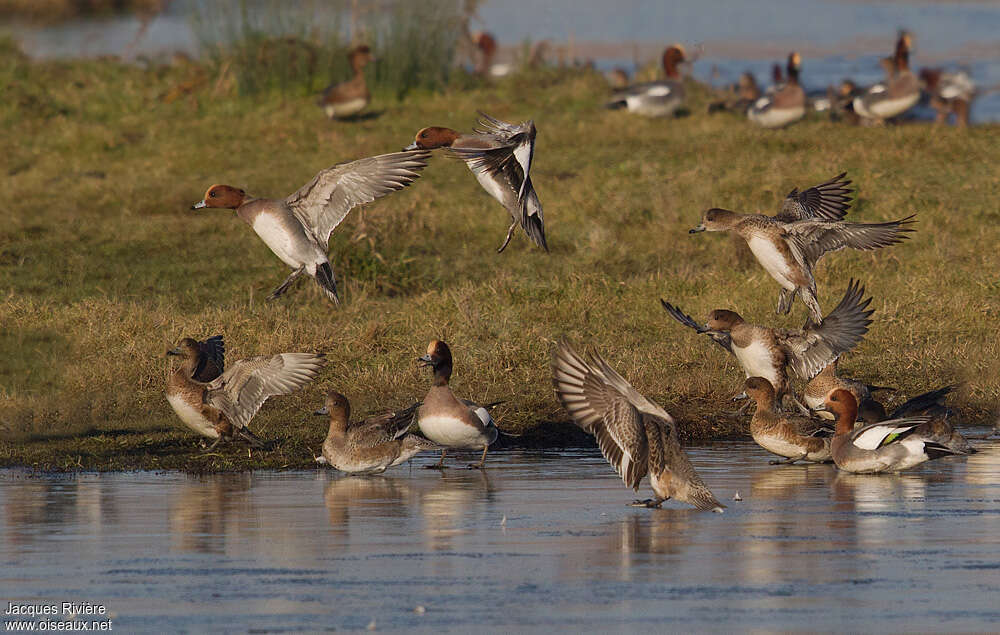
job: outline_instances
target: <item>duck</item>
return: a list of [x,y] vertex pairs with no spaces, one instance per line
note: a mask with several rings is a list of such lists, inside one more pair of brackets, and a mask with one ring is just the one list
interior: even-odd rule
[[783,414],[775,410],[775,390],[769,381],[762,377],[750,377],[745,381],[744,390],[748,397],[755,402],[757,407],[750,423],[751,436],[756,443],[769,452],[785,458],[780,461],[771,461],[772,464],[790,464],[800,461],[819,463],[832,461],[830,447],[833,431],[829,424],[810,417]]
[[946,123],[950,115],[954,115],[955,125],[960,128],[969,126],[970,104],[976,93],[976,86],[974,82],[965,71],[946,72],[939,68],[923,68],[919,75],[930,98],[930,105],[936,112],[935,122],[939,124]]
[[787,69],[787,81],[771,94],[758,98],[747,111],[748,120],[764,128],[778,128],[787,126],[798,121],[804,117],[806,112],[806,95],[799,82],[799,75],[801,64],[801,57],[797,52],[793,52],[788,56]]
[[834,413],[836,429],[831,445],[832,457],[838,468],[846,472],[868,474],[903,471],[932,459],[954,454],[960,454],[929,439],[917,432],[919,426],[929,421],[929,417],[910,417],[879,422],[855,428],[858,409],[858,402],[849,390],[837,389],[828,394],[825,405]]
[[904,31],[899,34],[887,82],[875,84],[862,94],[854,98],[853,109],[858,115],[872,123],[881,123],[902,114],[917,104],[921,95],[919,81],[909,67],[909,54],[912,44],[912,36]]
[[313,413],[318,416],[329,416],[329,430],[322,447],[322,455],[316,459],[318,463],[330,465],[336,469],[349,474],[380,474],[388,468],[406,462],[421,451],[442,449],[438,445],[418,435],[408,433],[409,427],[420,404],[416,403],[402,410],[369,417],[361,421],[350,422],[350,403],[344,395],[334,390],[328,390],[324,406]]
[[839,375],[837,369],[840,358],[836,358],[808,382],[803,394],[804,403],[817,415],[826,419],[833,419],[833,415],[825,409],[825,398],[833,390],[841,388],[851,391],[860,405],[874,399],[873,394],[880,391],[895,390],[891,387],[872,385],[861,381]]
[[[291,394],[313,380],[325,364],[324,354],[302,353],[283,353],[271,356],[264,355],[238,361],[223,371],[220,350],[216,344],[201,342],[192,338],[184,338],[173,348],[167,351],[167,355],[180,357],[180,363],[168,376],[166,394],[168,402],[183,423],[199,435],[214,440],[209,449],[214,449],[221,440],[230,441],[237,437],[259,448],[267,447],[247,427],[268,397]],[[210,377],[213,372],[205,372],[213,364],[222,372],[207,382],[198,379]]]
[[642,395],[597,353],[592,350],[586,359],[575,351],[566,340],[561,340],[554,351],[552,365],[553,385],[558,399],[578,427],[595,437],[603,455],[627,486],[637,492],[643,478],[648,475],[655,498],[633,501],[634,506],[657,508],[665,501],[672,498],[692,505],[699,509],[721,512],[725,509],[698,475],[678,440],[677,422],[665,410]]
[[247,194],[245,190],[230,185],[216,184],[209,187],[201,201],[192,205],[191,209],[229,209],[250,226],[278,258],[294,270],[266,299],[273,300],[284,294],[300,275],[306,274],[314,279],[326,297],[334,304],[340,303],[334,274],[328,258],[329,237],[351,209],[406,187],[415,180],[426,166],[430,153],[425,150],[378,155],[336,165],[321,171],[310,181],[295,192],[283,199],[256,198]]
[[778,298],[777,314],[790,313],[796,294],[805,303],[813,320],[818,323],[822,321],[822,310],[819,306],[813,269],[824,255],[847,247],[867,251],[899,243],[908,237],[915,214],[899,220],[880,223],[849,223],[841,220],[850,206],[850,181],[844,179],[846,172],[802,192],[794,189],[786,196],[780,212],[774,216],[740,213],[721,208],[711,208],[704,212],[701,223],[688,233],[732,231],[745,240],[757,260],[782,288]]
[[661,57],[666,80],[636,84],[616,93],[605,106],[610,109],[625,108],[629,112],[648,117],[672,117],[683,104],[685,99],[685,90],[677,65],[687,60],[683,45],[675,43],[667,47]]
[[[710,313],[706,324],[700,325],[678,308],[661,298],[662,307],[676,320],[699,333],[707,335],[736,357],[747,378],[759,376],[770,381],[776,395],[776,404],[780,407],[787,396],[803,415],[810,412],[791,393],[787,370],[788,366],[801,378],[808,381],[841,354],[850,350],[862,340],[868,329],[874,309],[867,309],[873,298],[864,299],[865,289],[859,282],[851,279],[841,301],[820,324],[808,319],[802,329],[784,329],[759,326],[747,323],[741,315],[731,310],[717,309]],[[740,393],[733,400],[746,399],[746,393]]]
[[498,438],[499,431],[489,411],[489,406],[481,406],[469,400],[456,398],[449,385],[453,367],[453,358],[448,344],[440,340],[432,340],[428,345],[426,354],[417,359],[420,364],[433,369],[433,383],[417,412],[417,423],[422,435],[443,448],[438,464],[427,467],[435,469],[443,469],[447,450],[451,448],[470,449],[483,449],[479,464],[469,464],[469,468],[483,469],[489,446]]
[[347,57],[354,75],[351,79],[343,82],[332,84],[324,90],[318,102],[330,119],[343,119],[356,116],[370,104],[371,96],[365,80],[364,69],[367,64],[376,61],[369,46],[365,44],[360,44],[352,48],[348,53]]
[[471,34],[472,41],[479,53],[474,66],[474,73],[482,77],[495,78],[502,78],[511,75],[514,70],[514,65],[510,63],[494,63],[498,47],[497,41],[492,33],[484,31],[476,31]]
[[955,385],[947,385],[913,397],[896,408],[891,415],[887,415],[884,406],[874,398],[858,399],[858,419],[868,423],[873,423],[913,416],[931,416],[930,421],[920,425],[916,431],[920,435],[952,450],[963,453],[975,453],[976,451],[967,440],[949,421],[952,412],[944,403],[946,396],[958,387]]
[[726,111],[745,114],[748,110],[760,97],[760,90],[755,77],[751,72],[747,71],[739,76],[737,84],[728,89],[729,96],[725,99],[710,103],[708,109],[709,114],[720,111]]
[[464,161],[487,193],[493,196],[510,214],[511,222],[505,240],[496,252],[501,254],[509,244],[518,224],[532,242],[547,252],[548,248],[545,235],[543,209],[531,181],[530,172],[535,146],[536,129],[532,119],[515,125],[502,121],[480,112],[478,127],[470,134],[462,134],[450,128],[433,126],[421,129],[406,150],[447,148],[452,155]]

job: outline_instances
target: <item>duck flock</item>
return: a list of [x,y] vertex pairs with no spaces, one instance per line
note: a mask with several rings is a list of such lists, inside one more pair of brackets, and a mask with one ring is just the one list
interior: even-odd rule
[[[748,427],[755,442],[779,458],[772,463],[833,462],[841,470],[857,473],[897,472],[936,458],[975,451],[951,425],[944,399],[955,386],[944,386],[912,398],[889,415],[874,395],[884,388],[837,375],[837,359],[864,339],[874,312],[861,281],[850,280],[839,303],[825,315],[819,304],[813,269],[825,254],[843,249],[873,250],[900,244],[914,231],[915,215],[880,224],[845,221],[852,201],[851,182],[843,172],[820,184],[788,193],[774,216],[710,208],[690,232],[730,232],[744,239],[758,262],[779,285],[777,314],[789,314],[798,297],[807,311],[802,329],[787,329],[751,324],[732,309],[713,309],[702,324],[688,315],[673,300],[660,299],[666,312],[684,326],[708,337],[737,360],[746,377],[740,414],[757,405]],[[255,198],[239,187],[216,183],[193,208],[233,210],[292,271],[267,299],[279,298],[301,275],[311,276],[331,303],[339,304],[336,277],[328,257],[329,237],[352,209],[410,186],[419,177],[437,148],[465,162],[480,184],[509,214],[511,223],[498,252],[506,249],[518,227],[535,246],[548,252],[542,206],[530,176],[537,130],[532,120],[513,125],[481,113],[477,128],[465,134],[445,127],[424,127],[403,151],[364,158],[325,169],[292,194],[278,199]],[[697,473],[678,441],[678,423],[664,408],[645,398],[594,349],[581,353],[565,339],[552,350],[551,371],[555,395],[577,426],[589,433],[627,486],[637,490],[646,475],[655,497],[632,503],[655,508],[671,497],[710,511],[724,508]],[[434,372],[426,398],[403,410],[353,421],[347,397],[331,389],[317,415],[329,417],[329,431],[317,461],[350,474],[379,473],[424,451],[440,451],[440,461],[427,467],[444,468],[448,449],[482,451],[479,462],[468,467],[484,468],[489,447],[501,434],[486,405],[457,397],[449,386],[454,362],[449,344],[435,339],[418,361]],[[238,441],[260,449],[272,445],[250,432],[251,420],[269,397],[290,394],[315,379],[326,363],[323,354],[290,352],[241,360],[226,366],[223,336],[184,339],[167,353],[180,359],[167,378],[166,398],[183,424],[214,443]],[[672,73],[684,58],[684,48],[674,44],[662,56],[668,79],[621,90],[612,105],[654,117],[672,114],[683,102],[683,86]],[[787,83],[771,95],[724,107],[744,107],[748,117],[763,126],[786,125],[795,119],[788,108],[804,109],[804,94],[797,83],[798,55],[790,56]],[[333,117],[351,117],[362,111],[370,99],[360,71],[372,53],[366,45],[349,53],[356,78],[327,88],[319,103]],[[894,82],[910,72],[906,63],[910,37],[901,33],[884,102],[874,89],[854,98],[853,111],[862,117],[890,118],[900,103]],[[794,393],[789,372],[807,383],[800,400]]]

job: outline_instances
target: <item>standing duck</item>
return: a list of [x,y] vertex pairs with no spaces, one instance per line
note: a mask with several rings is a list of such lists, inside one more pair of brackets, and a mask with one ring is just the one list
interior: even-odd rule
[[505,240],[496,252],[502,253],[509,243],[518,224],[535,244],[548,252],[544,229],[543,210],[531,181],[530,170],[534,152],[536,131],[533,121],[511,124],[480,113],[479,125],[472,134],[462,134],[445,127],[427,127],[420,130],[407,150],[417,149],[430,150],[446,147],[455,157],[463,160],[474,174],[482,187],[508,211],[512,219]]
[[371,96],[367,86],[364,74],[364,67],[375,59],[369,46],[362,44],[351,49],[348,53],[348,59],[354,75],[351,79],[340,83],[332,84],[325,89],[318,102],[330,119],[342,119],[355,116],[368,106],[371,100]]
[[203,200],[193,205],[192,209],[210,208],[235,210],[237,216],[246,222],[278,257],[294,270],[286,280],[269,295],[268,300],[273,300],[283,294],[299,276],[305,273],[314,278],[330,302],[339,303],[334,274],[328,258],[328,240],[332,232],[353,208],[404,188],[418,178],[430,155],[425,151],[386,154],[335,165],[318,173],[311,181],[284,199],[253,198],[242,189],[227,185],[213,185],[206,192]]
[[414,404],[404,410],[370,417],[362,421],[350,422],[350,404],[346,397],[332,389],[327,394],[324,406],[313,414],[323,416],[329,416],[329,431],[322,448],[322,455],[316,462],[328,464],[341,471],[353,474],[376,474],[384,471],[388,468],[405,462],[421,451],[441,449],[437,445],[418,435],[406,433],[420,404]]
[[810,417],[782,414],[775,410],[775,391],[770,382],[762,377],[751,377],[746,380],[744,387],[746,395],[755,402],[757,407],[750,423],[751,436],[757,444],[773,454],[786,458],[782,461],[772,461],[772,464],[790,464],[801,460],[811,462],[827,462],[832,460],[830,446],[833,430],[828,425]]
[[820,323],[823,315],[818,302],[813,269],[825,254],[849,247],[867,251],[899,243],[907,237],[914,215],[895,221],[880,223],[848,223],[841,220],[850,205],[848,184],[843,173],[830,180],[800,193],[796,188],[787,196],[780,212],[774,217],[760,214],[744,214],[715,207],[704,212],[701,224],[688,232],[695,233],[706,231],[733,231],[745,240],[758,261],[781,286],[777,310],[780,315],[789,313],[797,294],[807,306],[813,321]]
[[969,125],[970,105],[976,91],[976,85],[966,72],[962,71],[952,72],[945,72],[940,69],[924,68],[919,75],[930,98],[930,106],[936,110],[936,123],[943,124],[948,120],[949,115],[954,115],[956,127],[965,127]]
[[[851,280],[843,298],[834,310],[819,325],[808,319],[803,329],[782,329],[750,325],[735,311],[718,309],[711,312],[705,326],[700,325],[676,307],[661,299],[664,309],[682,324],[700,333],[707,335],[736,356],[747,377],[762,377],[770,382],[776,394],[776,403],[780,406],[785,396],[789,396],[804,415],[809,412],[792,394],[786,368],[790,366],[801,379],[809,380],[840,355],[856,346],[867,332],[874,309],[867,309],[872,298],[863,299],[865,291],[858,281]],[[742,393],[733,399],[746,399],[746,394]]]
[[880,123],[902,114],[917,104],[921,95],[919,81],[909,67],[909,54],[912,42],[910,34],[904,31],[900,33],[890,69],[890,76],[885,83],[875,84],[864,93],[854,98],[853,106],[854,112],[869,122]]
[[666,79],[661,81],[648,82],[634,85],[616,93],[606,107],[612,109],[625,108],[630,112],[649,117],[671,117],[685,101],[685,90],[677,65],[687,60],[683,45],[674,43],[663,52],[662,63]]
[[637,491],[641,481],[647,475],[656,498],[632,503],[637,506],[660,507],[663,501],[672,498],[691,504],[700,509],[721,512],[725,506],[717,500],[698,475],[678,442],[677,422],[663,409],[643,396],[594,351],[585,359],[563,340],[556,349],[552,363],[553,383],[557,397],[579,427],[595,437],[603,455],[629,487]]
[[427,353],[418,360],[423,365],[433,368],[433,384],[418,410],[417,423],[422,433],[429,439],[442,447],[441,458],[437,465],[427,467],[442,468],[448,448],[483,449],[479,465],[470,465],[471,468],[483,469],[488,448],[497,438],[499,431],[488,410],[489,406],[484,407],[470,401],[456,398],[449,385],[452,372],[452,355],[449,347],[444,341],[434,340],[428,345]]
[[866,425],[855,429],[858,407],[855,397],[848,390],[838,389],[827,396],[826,405],[835,415],[836,431],[831,446],[831,452],[838,469],[854,473],[870,473],[899,472],[929,460],[952,454],[960,454],[929,439],[917,432],[917,428],[928,421],[929,417],[912,417],[885,421]]
[[806,95],[799,82],[801,59],[798,53],[794,52],[788,56],[787,71],[788,77],[786,83],[771,94],[760,98],[748,109],[747,114],[750,121],[765,128],[777,128],[789,125],[803,118],[806,112]]
[[240,437],[256,447],[265,445],[248,430],[249,422],[269,397],[290,394],[312,380],[324,365],[325,360],[322,354],[300,353],[284,353],[272,356],[260,356],[238,361],[209,381],[198,380],[211,375],[205,372],[211,362],[221,371],[222,358],[213,351],[214,347],[190,338],[184,338],[167,355],[181,357],[181,363],[168,377],[166,395],[169,403],[183,423],[202,436],[215,440],[210,449],[215,447],[220,441]]

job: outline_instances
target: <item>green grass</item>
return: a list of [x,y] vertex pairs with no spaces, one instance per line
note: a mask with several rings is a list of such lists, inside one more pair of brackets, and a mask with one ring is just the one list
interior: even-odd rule
[[[353,123],[329,122],[308,95],[268,93],[245,99],[213,77],[168,103],[161,99],[205,70],[195,67],[139,69],[109,62],[30,63],[7,52],[0,70],[2,204],[7,221],[0,230],[0,463],[52,469],[236,469],[309,465],[325,433],[325,423],[310,416],[330,387],[348,395],[358,415],[409,404],[425,393],[430,376],[414,362],[431,338],[447,338],[455,355],[454,386],[459,395],[485,401],[507,400],[497,411],[502,428],[524,431],[547,422],[535,441],[559,443],[570,426],[552,394],[549,371],[550,346],[561,336],[595,345],[634,385],[681,417],[686,440],[746,434],[746,422],[724,416],[743,379],[734,359],[666,317],[658,302],[663,296],[701,320],[711,308],[734,308],[756,323],[800,327],[806,311],[798,302],[791,317],[773,314],[779,286],[728,237],[687,233],[708,205],[771,212],[792,186],[809,186],[846,169],[860,189],[854,220],[875,222],[918,213],[918,232],[906,243],[873,253],[841,252],[828,257],[817,271],[821,306],[834,307],[852,275],[865,281],[877,312],[867,339],[841,363],[848,374],[901,389],[897,399],[952,381],[966,382],[953,401],[963,422],[992,423],[1000,393],[997,325],[1000,314],[1000,200],[997,196],[998,126],[960,130],[919,125],[865,129],[812,120],[782,131],[761,131],[733,117],[704,115],[696,102],[689,117],[671,121],[641,119],[600,107],[607,91],[599,75],[545,72],[471,90],[413,94],[405,102],[376,98],[381,117]],[[229,212],[188,210],[211,183],[231,183],[260,196],[284,196],[333,163],[400,149],[426,124],[470,129],[478,109],[508,120],[534,119],[540,131],[533,175],[545,212],[551,254],[541,253],[519,235],[503,255],[496,255],[508,218],[461,164],[439,156],[414,186],[352,213],[331,239],[331,257],[346,302],[336,309],[306,279],[275,304],[263,299],[289,272],[250,229]],[[285,438],[279,450],[252,455],[236,446],[203,456],[164,400],[165,350],[181,337],[225,334],[228,360],[280,351],[326,351],[330,363],[319,380],[300,393],[268,401],[252,426],[262,438]]]

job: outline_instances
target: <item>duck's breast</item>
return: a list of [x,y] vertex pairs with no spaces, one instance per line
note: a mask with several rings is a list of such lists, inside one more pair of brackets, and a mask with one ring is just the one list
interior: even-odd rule
[[784,288],[788,290],[793,290],[797,287],[791,278],[795,278],[793,268],[795,263],[790,260],[790,252],[781,250],[771,237],[755,235],[749,238],[747,242],[751,251],[766,271]]
[[205,417],[200,408],[196,408],[186,401],[182,394],[171,394],[167,393],[167,399],[173,409],[182,422],[197,433],[203,436],[214,439],[218,438],[219,434],[212,423]]

